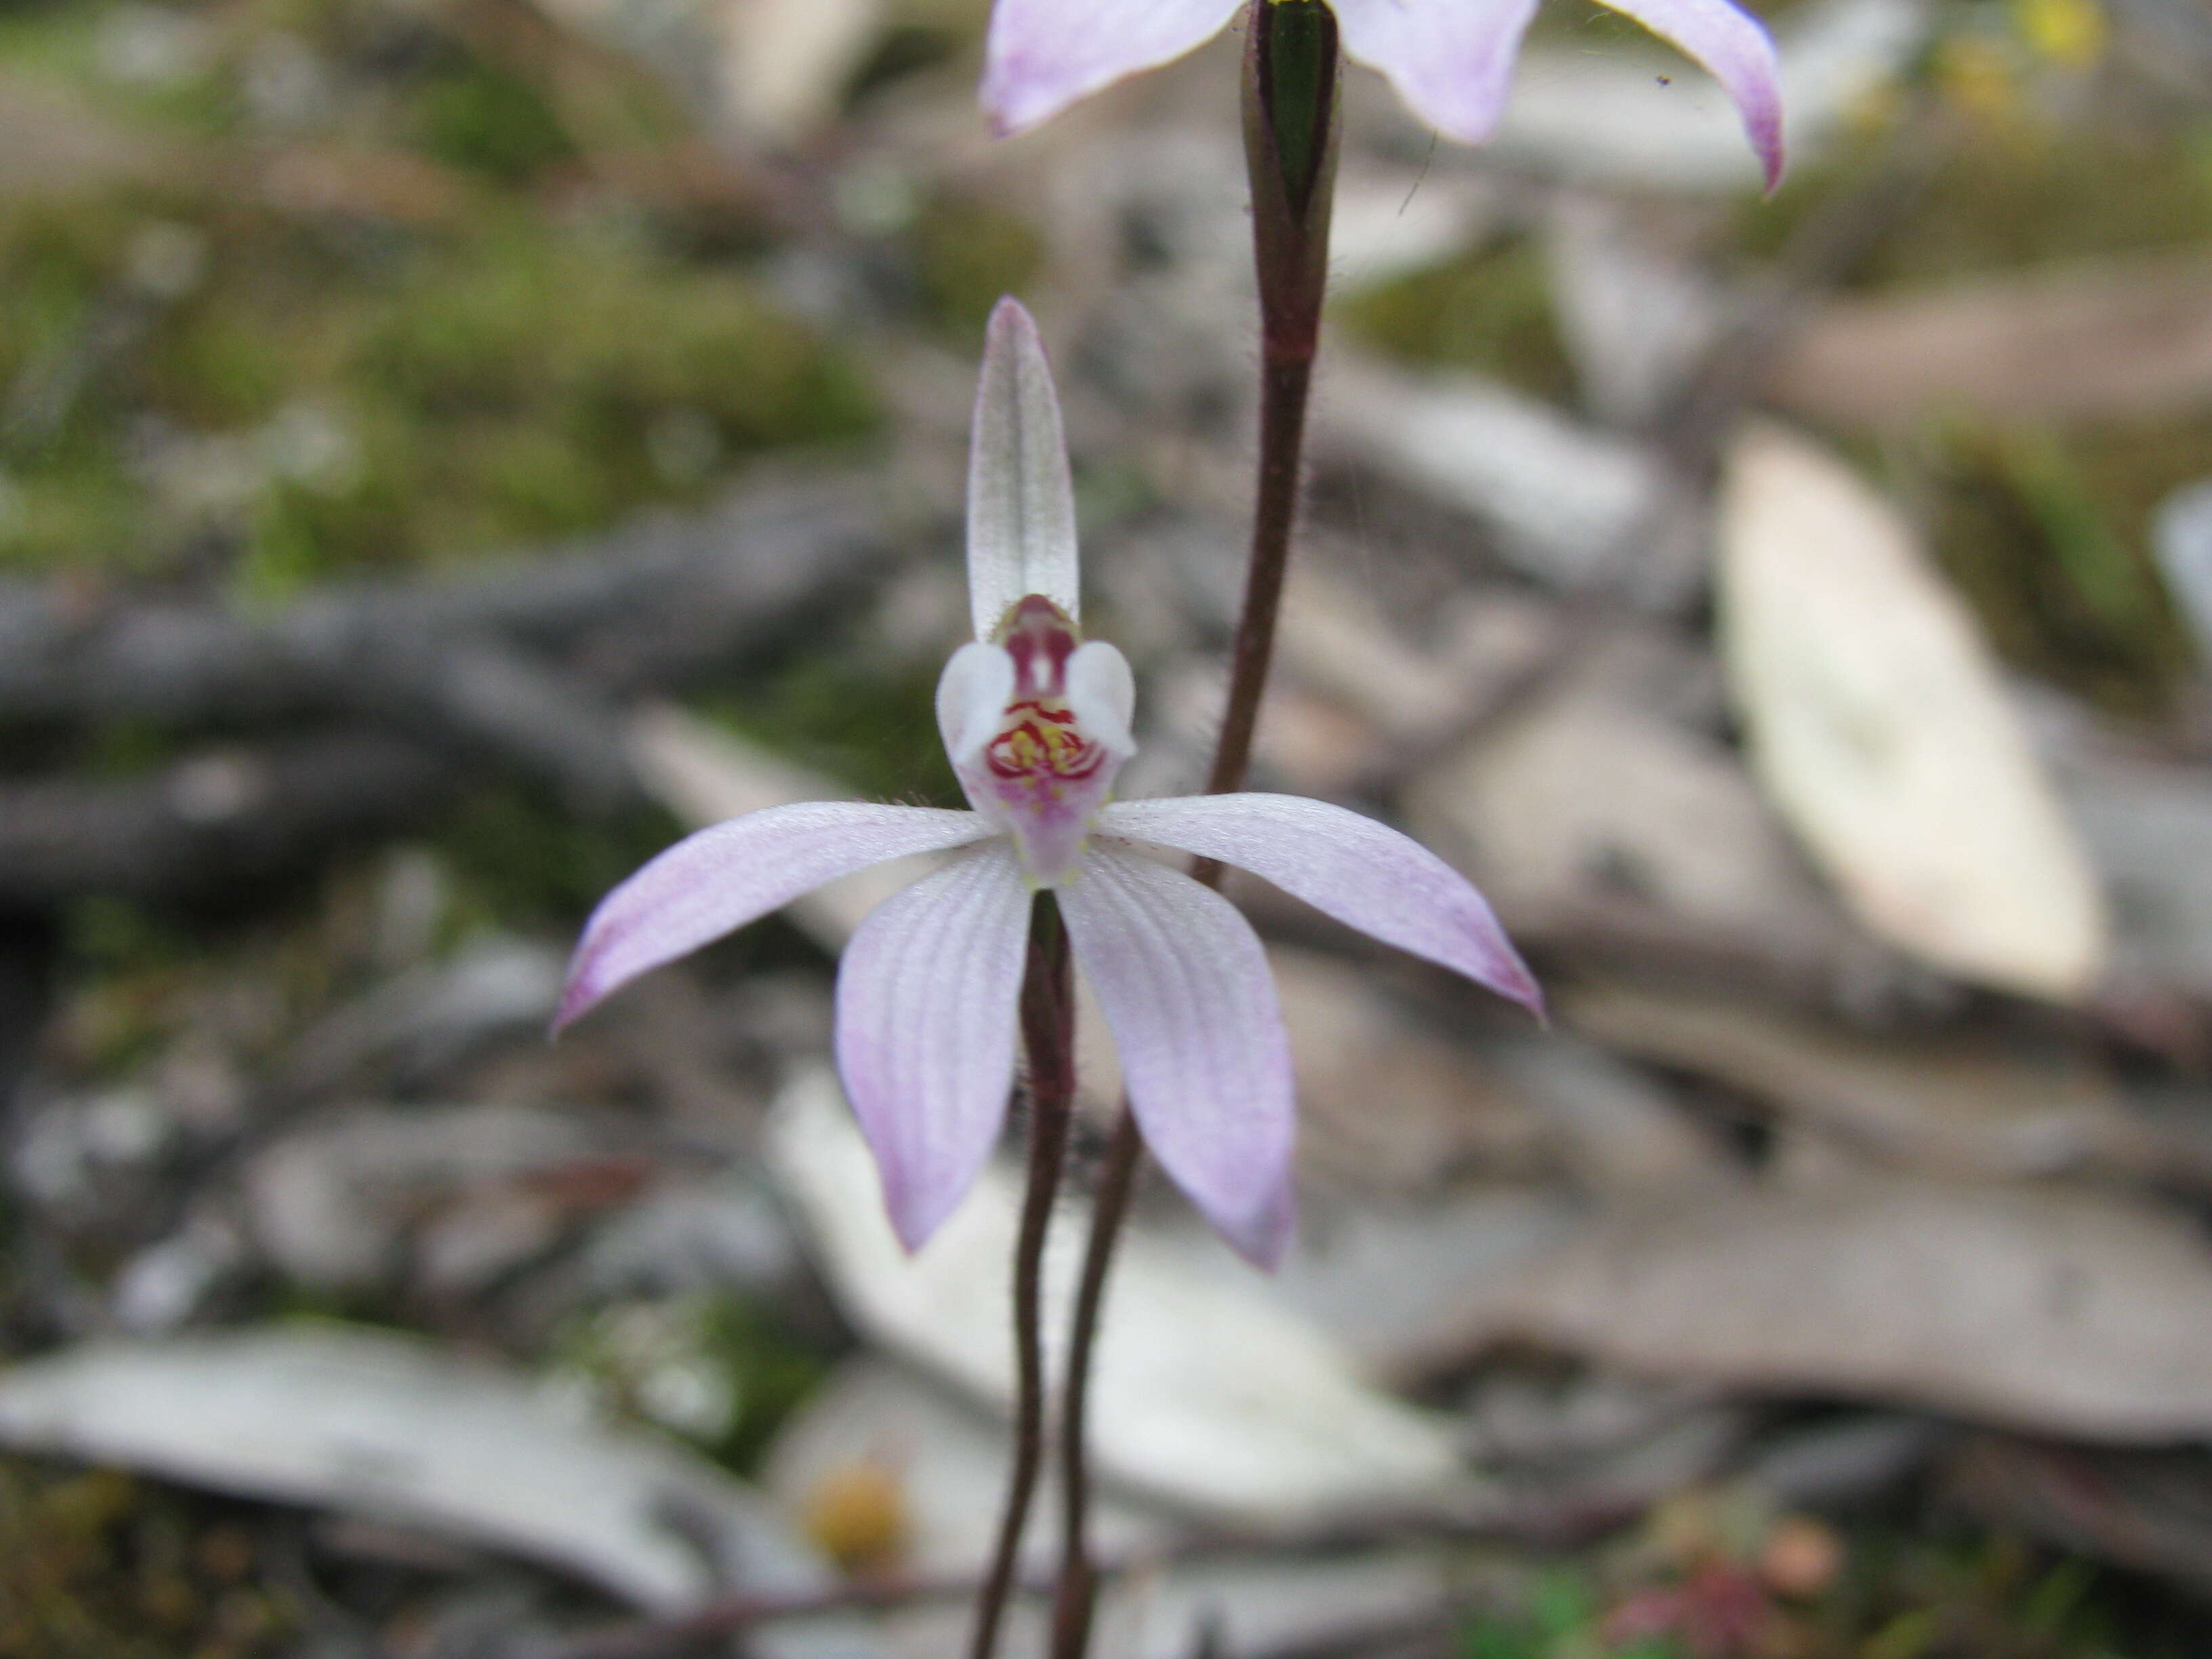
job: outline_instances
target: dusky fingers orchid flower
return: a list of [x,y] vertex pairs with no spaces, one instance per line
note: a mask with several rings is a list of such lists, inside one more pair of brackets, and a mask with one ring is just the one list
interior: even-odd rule
[[[995,0],[988,33],[981,100],[987,117],[1001,134],[1019,133],[1129,74],[1178,58],[1220,32],[1247,0]],[[1487,138],[1502,112],[1518,46],[1536,9],[1536,0],[1327,0],[1336,16],[1345,55],[1383,74],[1415,114],[1445,137],[1468,144]],[[1763,25],[1728,0],[1604,0],[1705,66],[1736,106],[1771,189],[1782,168],[1781,112],[1775,52]]]
[[946,864],[876,908],[847,945],[837,976],[835,1048],[845,1089],[877,1161],[892,1226],[908,1249],[919,1248],[964,1195],[1000,1134],[1015,1073],[1019,994],[1034,893],[1054,892],[1077,967],[1093,988],[1121,1056],[1132,1109],[1160,1164],[1232,1246],[1261,1266],[1277,1261],[1290,1234],[1294,1096],[1285,1031],[1264,951],[1248,921],[1217,892],[1153,856],[1176,851],[1243,866],[1347,924],[1540,1011],[1537,987],[1480,893],[1443,862],[1402,835],[1349,811],[1310,799],[1258,793],[1115,803],[1112,781],[1132,752],[1133,674],[1115,647],[1080,636],[1074,512],[1056,398],[1033,322],[1011,299],[992,316],[975,413],[969,483],[969,569],[975,639],[953,653],[936,695],[939,730],[972,811],[832,801],[784,805],[730,820],[690,836],[647,864],[601,902],[578,944],[556,1024],[567,1024],[621,985],[842,875],[903,854],[957,849]]

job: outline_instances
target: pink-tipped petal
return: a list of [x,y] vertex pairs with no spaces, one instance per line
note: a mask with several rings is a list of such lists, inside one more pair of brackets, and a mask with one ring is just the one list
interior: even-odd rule
[[981,103],[994,129],[1005,136],[1042,123],[1075,101],[1132,73],[1170,61],[1195,48],[1224,27],[1243,0],[996,0],[988,27]]
[[1738,108],[1746,132],[1759,158],[1769,191],[1778,185],[1784,167],[1783,127],[1778,59],[1771,38],[1760,22],[1726,0],[1604,0],[1610,8],[1632,18],[1696,60],[1713,75]]
[[1035,322],[1018,301],[1005,297],[990,317],[972,419],[968,507],[968,565],[973,627],[977,641],[990,640],[1012,605],[1033,593],[1052,600],[1070,619],[1079,617],[1076,517],[1057,394]]
[[1520,43],[1535,9],[1536,0],[1332,0],[1346,55],[1382,73],[1417,116],[1446,137],[1467,144],[1489,137],[1502,112]]
[[843,954],[836,985],[836,1050],[844,1088],[877,1161],[892,1226],[907,1250],[919,1249],[971,1186],[999,1136],[1014,1074],[1018,998],[1026,949],[1031,896],[1008,846],[1001,842],[975,849],[877,907],[856,933]]
[[1084,858],[1079,878],[1056,892],[1076,962],[1097,996],[1115,1043],[1133,1112],[1161,1166],[1229,1242],[1255,1265],[1273,1268],[1290,1240],[1294,1107],[1291,1060],[1268,963],[1256,935],[1232,904],[1188,877],[1131,854],[1094,845]]
[[606,896],[588,921],[572,960],[554,1029],[560,1030],[630,979],[663,965],[833,879],[898,856],[961,846],[998,832],[975,813],[866,803],[807,802],[767,809],[709,827],[666,849]]
[[1438,857],[1398,831],[1346,809],[1304,798],[1261,793],[1139,800],[1109,805],[1099,817],[1100,832],[1178,849],[1249,870],[1335,919],[1401,950],[1437,962],[1542,1016],[1541,992],[1486,900],[1474,886]]

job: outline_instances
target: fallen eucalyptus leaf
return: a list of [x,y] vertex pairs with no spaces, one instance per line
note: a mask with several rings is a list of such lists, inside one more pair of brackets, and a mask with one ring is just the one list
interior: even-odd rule
[[1431,1351],[1435,1360],[1460,1363],[1471,1350],[1510,1340],[1568,1349],[1636,1372],[1744,1390],[1910,1404],[1974,1419],[2090,1439],[2145,1443],[2212,1436],[2212,1251],[2193,1218],[2155,1203],[2085,1192],[1867,1176],[1719,1193],[1620,1212],[1557,1250],[1470,1288],[1450,1338]]
[[1901,422],[1960,408],[1980,409],[2009,420],[2143,419],[2191,412],[2212,393],[2212,262],[2193,252],[2008,275],[1829,303],[1791,337],[1768,383],[1775,400],[1813,421],[1877,424]]
[[[1103,1470],[1143,1491],[1198,1509],[1255,1523],[1280,1525],[1360,1503],[1405,1507],[1453,1503],[1470,1493],[1449,1422],[1392,1399],[1358,1381],[1347,1360],[1318,1330],[1283,1306],[1207,1232],[1171,1237],[1139,1226],[1124,1236],[1109,1287],[1091,1389],[1097,1454]],[[992,1167],[926,1249],[913,1258],[901,1251],[884,1213],[876,1170],[832,1075],[810,1068],[788,1084],[772,1115],[768,1141],[772,1169],[806,1220],[826,1272],[848,1315],[875,1340],[1000,1407],[1013,1392],[1008,1280],[1021,1194],[1009,1172]],[[1060,1206],[1048,1251],[1047,1328],[1064,1328],[1066,1294],[1085,1225],[1082,1206]]]
[[1745,1002],[1588,984],[1569,988],[1557,1003],[1562,1022],[1613,1048],[1662,1066],[1705,1075],[1765,1101],[1784,1118],[1830,1135],[1881,1162],[1953,1176],[2005,1179],[2089,1170],[2141,1181],[2212,1184],[2212,1135],[2193,1135],[2134,1110],[2118,1085],[2079,1052],[2034,1051],[1956,1038],[1863,1037]]
[[649,1609],[678,1610],[715,1590],[721,1575],[692,1543],[702,1540],[752,1589],[797,1590],[825,1583],[827,1570],[777,1522],[764,1499],[714,1467],[654,1437],[576,1422],[550,1407],[526,1377],[450,1358],[418,1341],[360,1328],[304,1327],[76,1348],[25,1363],[0,1374],[0,1442],[15,1450],[119,1466],[230,1493],[363,1514],[514,1553],[574,1575]]
[[1722,651],[1761,782],[1861,921],[1875,935],[1960,977],[2051,1000],[2075,1000],[2089,992],[2104,967],[2107,925],[2094,876],[2007,699],[1996,668],[1963,605],[1924,565],[1907,526],[1841,463],[1786,429],[1765,424],[1747,429],[1729,454],[1719,520]]

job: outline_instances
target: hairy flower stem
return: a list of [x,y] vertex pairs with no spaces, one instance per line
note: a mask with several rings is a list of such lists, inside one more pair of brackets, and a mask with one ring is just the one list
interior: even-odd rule
[[[1322,0],[1255,0],[1249,15],[1243,88],[1244,126],[1261,317],[1261,428],[1255,506],[1244,597],[1232,646],[1227,702],[1207,793],[1234,793],[1245,781],[1272,656],[1297,500],[1304,434],[1326,278],[1328,228],[1340,135],[1340,63],[1335,20]],[[1062,1486],[1062,1561],[1054,1614],[1052,1659],[1082,1659],[1087,1650],[1097,1589],[1088,1545],[1087,1401],[1096,1336],[1112,1257],[1143,1154],[1143,1139],[1125,1102],[1101,1174],[1074,1310],[1059,1445]],[[1220,864],[1200,859],[1192,874],[1211,886],[1222,877]]]
[[1044,1453],[1044,1385],[1041,1325],[1042,1260],[1050,1215],[1063,1164],[1075,1080],[1074,1014],[1067,937],[1051,893],[1040,892],[1035,901],[1019,1012],[1029,1065],[1029,1175],[1016,1249],[1013,1297],[1018,1376],[1012,1470],[993,1560],[977,1602],[970,1659],[992,1659],[1014,1579],[1019,1548]]

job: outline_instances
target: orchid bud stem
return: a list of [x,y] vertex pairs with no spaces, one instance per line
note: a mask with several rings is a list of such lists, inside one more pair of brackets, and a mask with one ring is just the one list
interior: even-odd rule
[[[1246,778],[1271,659],[1297,501],[1305,420],[1326,283],[1329,222],[1340,131],[1340,64],[1334,15],[1319,0],[1254,0],[1249,16],[1243,88],[1244,126],[1261,317],[1261,428],[1255,514],[1243,602],[1231,648],[1230,685],[1207,793],[1236,793]],[[1125,1101],[1102,1170],[1074,1310],[1060,1437],[1062,1510],[1062,1565],[1054,1613],[1052,1659],[1084,1659],[1089,1641],[1097,1586],[1088,1548],[1087,1400],[1095,1340],[1112,1255],[1143,1156],[1143,1138]],[[1219,883],[1221,865],[1200,859],[1192,873],[1210,886]]]
[[1041,1327],[1042,1260],[1050,1215],[1063,1164],[1075,1082],[1074,1014],[1067,937],[1053,896],[1046,890],[1035,898],[1019,1011],[1029,1070],[1029,1171],[1016,1249],[1013,1294],[1017,1363],[1017,1390],[1013,1465],[993,1559],[977,1603],[970,1659],[992,1659],[1014,1579],[1019,1549],[1044,1453],[1044,1386]]

